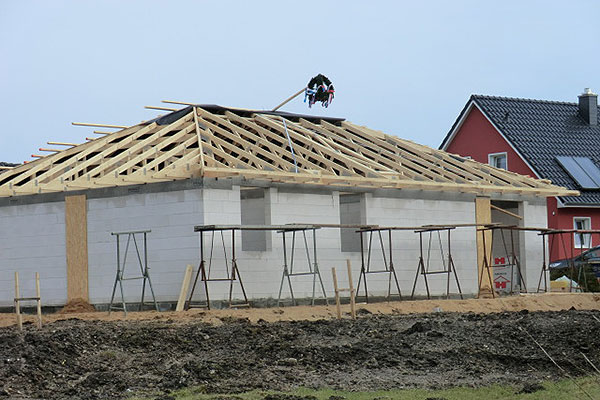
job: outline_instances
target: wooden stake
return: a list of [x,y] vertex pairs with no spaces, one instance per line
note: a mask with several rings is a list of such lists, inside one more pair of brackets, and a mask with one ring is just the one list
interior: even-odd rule
[[349,259],[347,259],[347,269],[349,284],[350,295],[350,299],[351,315],[353,319],[356,319],[355,302],[355,290],[353,286],[353,282],[351,268],[351,263]]
[[15,271],[15,310],[17,318],[17,323],[18,327],[21,332],[23,328],[22,321],[22,317],[20,311],[20,305],[19,300],[20,296],[19,283],[19,276],[17,271]]
[[335,268],[333,266],[332,271],[332,272],[334,288],[336,304],[336,308],[337,318],[341,320],[340,296],[339,298],[339,295],[338,284],[336,272]]
[[193,266],[188,264],[185,271],[184,277],[181,288],[175,312],[180,312],[184,310],[185,302],[191,280],[192,275],[193,271]]
[[36,284],[36,288],[37,306],[38,326],[38,328],[42,329],[42,323],[41,304],[40,285],[40,281],[39,274],[37,271],[35,275]]

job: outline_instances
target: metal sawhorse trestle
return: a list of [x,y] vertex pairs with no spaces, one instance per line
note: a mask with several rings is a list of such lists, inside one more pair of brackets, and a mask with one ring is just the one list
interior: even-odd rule
[[[528,293],[525,285],[520,262],[516,254],[514,232],[517,231],[539,231],[539,228],[529,228],[510,225],[502,225],[494,224],[478,229],[482,236],[483,254],[483,259],[479,279],[479,290],[481,291],[484,275],[487,271],[488,282],[490,286],[490,290],[493,298],[496,298],[496,291],[494,286],[493,271],[494,268],[511,268],[510,282],[511,282],[509,294],[516,292],[512,283],[514,272],[516,266],[519,280],[519,292]],[[498,257],[500,262],[491,263],[491,259],[493,255],[493,250],[494,236],[496,232],[500,233],[504,252],[504,256]],[[507,229],[510,233],[510,249],[507,244],[504,232]],[[491,232],[491,242],[489,246],[486,242],[486,232]],[[488,254],[488,246],[490,247],[490,254]],[[499,281],[498,286],[503,284]]]
[[[148,283],[152,296],[155,309],[159,311],[149,273],[147,245],[147,235],[152,230],[140,230],[138,231],[112,232],[111,235],[116,236],[116,242],[117,268],[116,277],[109,306],[109,314],[113,309],[118,310],[122,310],[127,316],[127,310],[123,286],[123,281],[143,279],[142,288],[141,299],[139,307],[139,311],[143,310],[146,284]],[[141,276],[125,277],[125,270],[129,248],[132,241],[134,245],[140,269]],[[113,306],[117,286],[119,286],[121,294],[121,300],[122,306]],[[120,237],[125,235],[127,236],[127,240],[122,262],[121,257]],[[143,257],[142,258],[136,235],[143,235],[142,247]]]
[[[392,230],[404,229],[405,228],[373,227],[366,227],[368,228],[358,230],[360,237],[361,261],[361,267],[356,292],[358,296],[361,284],[364,284],[365,302],[369,302],[367,282],[367,276],[370,274],[388,274],[388,287],[387,300],[390,301],[392,294],[392,278],[393,278],[399,300],[403,300],[393,261],[392,236]],[[373,233],[377,233],[379,240],[383,261],[383,269],[371,270],[371,258],[373,243]],[[388,248],[389,252],[386,260],[386,254],[384,242],[382,235],[382,231],[388,231]],[[369,236],[368,243],[365,250],[365,234]],[[367,253],[365,258],[365,251]]]
[[[464,299],[452,255],[451,238],[451,232],[459,226],[472,226],[468,224],[463,225],[449,226],[424,226],[414,231],[419,234],[419,244],[420,254],[414,282],[410,299],[414,299],[417,284],[419,276],[423,277],[427,294],[427,299],[431,298],[428,279],[428,275],[434,275],[443,274],[447,275],[446,284],[446,298],[450,299],[450,287],[451,275],[455,276],[454,277],[460,299]],[[437,234],[442,265],[442,269],[431,271],[430,266],[433,232]],[[424,257],[423,234],[428,232],[429,238],[427,248],[427,259],[425,263]],[[447,258],[445,258],[442,240],[442,232],[446,231],[447,253]]]
[[[199,233],[200,247],[200,263],[187,301],[185,305],[185,310],[192,308],[203,308],[210,309],[209,282],[229,282],[229,292],[228,301],[229,307],[249,307],[249,304],[245,289],[239,271],[236,256],[236,243],[235,239],[236,231],[244,230],[251,227],[247,227],[236,225],[203,225],[194,227],[194,231]],[[225,265],[225,276],[211,277],[211,270],[213,258],[214,242],[216,232],[220,233]],[[199,277],[203,283],[206,299],[204,303],[191,303]],[[236,281],[239,283],[244,299],[243,303],[233,304],[233,286]],[[204,240],[204,233],[212,232],[208,264],[205,259]],[[231,231],[231,260],[229,260],[224,235],[225,231]],[[260,230],[257,226],[255,230]]]
[[[553,229],[543,229],[541,233],[543,241],[543,249],[544,257],[537,290],[539,292],[541,291],[542,279],[544,283],[544,292],[548,291],[547,275],[550,269],[546,262],[545,237],[548,236],[548,250],[551,258],[557,239],[557,235],[562,247],[564,258],[568,257],[567,264],[569,271],[567,274],[570,280],[569,291],[573,291],[573,282],[577,274],[576,282],[578,282],[581,289],[583,280],[583,287],[586,292],[588,289],[587,275],[584,267],[580,264],[576,266],[575,257],[584,252],[588,248],[579,248],[579,254],[575,255],[575,249],[574,240],[575,235],[579,235],[582,244],[586,235],[589,237],[589,246],[593,248],[592,241],[594,234],[600,234],[600,230]],[[570,246],[570,251],[566,248]],[[566,235],[569,239],[565,240]]]
[[[283,248],[283,271],[278,295],[277,306],[282,303],[281,297],[285,280],[287,280],[291,297],[292,304],[296,305],[291,277],[308,276],[313,275],[311,305],[314,305],[316,294],[316,282],[318,277],[325,303],[328,305],[328,300],[319,268],[317,254],[317,247],[316,230],[320,228],[316,226],[295,225],[291,224],[288,226],[284,226],[279,228],[277,232],[282,234]],[[296,239],[296,233],[301,233],[304,244],[308,269],[299,272],[298,269],[294,270]],[[290,247],[290,257],[288,263],[288,254],[286,236],[289,232],[292,235]],[[306,233],[308,231],[312,231],[312,261],[311,258],[311,246],[309,246]]]

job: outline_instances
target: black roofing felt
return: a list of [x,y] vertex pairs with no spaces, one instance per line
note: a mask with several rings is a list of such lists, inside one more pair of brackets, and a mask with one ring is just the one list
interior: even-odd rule
[[[281,116],[291,120],[299,120],[300,118],[315,122],[322,120],[335,124],[345,120],[344,118],[329,117],[309,115],[297,114],[281,111],[253,110],[230,108],[212,104],[198,104],[196,106],[210,112],[221,113],[228,111],[244,117],[248,117],[253,114],[261,114]],[[145,122],[144,124],[149,124],[155,122],[159,125],[167,125],[172,123],[191,111],[192,106],[188,106],[180,110],[172,112],[163,116]]]
[[[566,156],[589,157],[596,166],[600,166],[600,125],[590,125],[580,116],[577,103],[558,102],[526,99],[474,95],[470,97],[519,152],[541,178],[550,179],[554,184],[581,191],[581,197],[560,197],[565,205],[600,205],[600,190],[586,190],[581,188],[558,163],[555,156]],[[470,100],[452,128],[451,132],[468,108]],[[450,136],[450,132],[441,144],[442,148]]]
[[0,166],[5,167],[14,167],[19,165],[21,164],[17,164],[5,162],[0,161]]

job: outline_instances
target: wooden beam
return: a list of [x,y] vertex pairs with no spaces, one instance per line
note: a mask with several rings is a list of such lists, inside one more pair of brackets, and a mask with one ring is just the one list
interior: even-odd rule
[[178,111],[178,109],[174,108],[165,107],[151,106],[147,106],[143,107],[146,109],[155,110],[169,111],[171,112]]
[[503,213],[518,219],[522,220],[523,218],[523,217],[519,215],[506,210],[501,208],[494,205],[490,205],[491,209],[496,210]]
[[74,196],[65,196],[65,203],[66,256],[67,264],[67,301],[78,299],[89,301],[88,266],[87,222],[87,203],[85,195],[78,195]]
[[98,134],[105,135],[109,135],[115,132],[100,131],[96,130],[94,130],[93,133]]
[[[484,255],[487,254],[488,260],[488,265],[491,265],[492,255],[492,234],[490,230],[481,232],[476,231],[477,255],[477,282],[479,283],[481,278],[481,283],[479,287],[479,297],[488,297],[492,295],[493,288],[491,286],[487,275],[488,271],[484,267]],[[491,201],[489,197],[476,197],[475,202],[475,220],[476,224],[492,224],[491,209]],[[484,249],[484,234],[485,236],[485,252]],[[493,274],[492,269],[488,273]]]
[[64,142],[48,141],[47,144],[54,145],[69,146],[73,147],[78,145],[79,144],[73,143]]
[[190,106],[192,106],[196,105],[195,103],[183,102],[178,101],[162,100],[163,103],[176,104]]
[[273,111],[273,112],[277,110],[287,103],[292,100],[299,95],[305,91],[305,88],[303,88],[285,100],[277,106],[271,110]]
[[63,151],[65,149],[56,149],[44,148],[40,148],[37,150],[47,152],[51,152],[55,153]]
[[103,124],[93,123],[86,123],[72,122],[72,125],[77,126],[96,127],[103,127],[108,128],[123,129],[128,128],[128,126],[116,125]]

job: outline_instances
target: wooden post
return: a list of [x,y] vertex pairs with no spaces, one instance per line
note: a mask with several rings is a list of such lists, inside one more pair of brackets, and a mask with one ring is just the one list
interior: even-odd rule
[[86,195],[65,196],[65,220],[66,242],[67,280],[67,301],[79,299],[89,301],[88,266],[87,218],[87,208]]
[[176,312],[180,312],[184,310],[186,295],[187,295],[193,271],[193,266],[188,264],[186,268],[182,285],[176,308]]
[[[492,292],[492,288],[488,279],[485,279],[488,271],[483,271],[484,253],[486,253],[489,257],[488,261],[491,261],[492,255],[492,235],[490,230],[482,232],[476,231],[477,255],[477,281],[479,282],[482,272],[485,278],[481,280],[481,285],[479,288],[479,297],[484,297],[491,296]],[[475,202],[475,214],[476,224],[488,224],[492,223],[491,210],[491,200],[487,197],[476,197]],[[484,251],[483,235],[485,235],[485,243],[486,247],[485,252]]]
[[17,271],[15,271],[15,302],[14,300],[15,306],[15,310],[17,318],[17,322],[19,330],[23,330],[22,321],[22,317],[20,311],[20,305],[19,301],[20,297],[19,282],[19,276]]
[[341,319],[340,296],[339,298],[339,295],[338,284],[336,272],[335,268],[333,266],[332,271],[332,272],[335,296],[336,304],[337,319]]
[[355,304],[355,290],[353,284],[352,274],[351,269],[351,263],[349,259],[347,259],[347,270],[349,283],[350,299],[351,315],[353,319],[356,319]]
[[42,319],[41,306],[40,281],[39,274],[37,271],[35,275],[36,284],[36,288],[37,306],[38,326],[39,329],[43,328],[42,327]]

